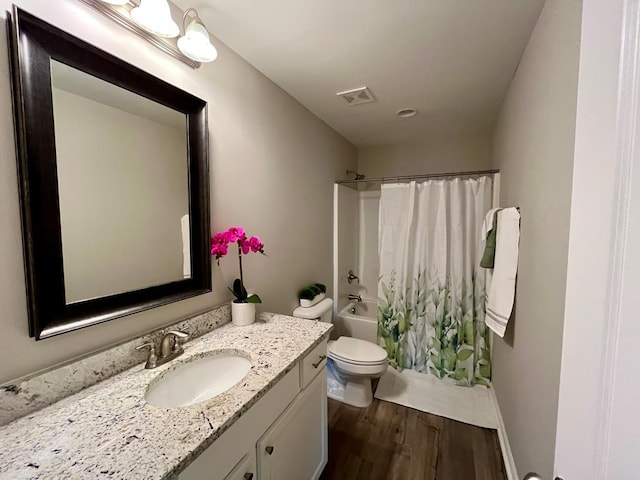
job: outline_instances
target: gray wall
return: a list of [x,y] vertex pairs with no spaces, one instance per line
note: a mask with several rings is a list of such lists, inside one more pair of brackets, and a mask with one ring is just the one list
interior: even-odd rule
[[[356,168],[357,152],[353,146],[237,55],[218,42],[219,58],[195,71],[166,55],[74,0],[13,0],[20,6],[49,22],[209,102],[212,228],[215,233],[232,225],[243,225],[251,235],[261,235],[266,245],[267,257],[255,255],[246,259],[246,284],[263,298],[262,310],[289,313],[297,303],[296,292],[300,286],[315,281],[331,286],[333,182],[344,174],[344,170]],[[0,362],[0,382],[61,362],[205,310],[229,299],[226,287],[238,273],[235,258],[221,262],[221,268],[214,267],[214,293],[198,297],[36,343],[28,335],[21,234],[5,26],[0,27],[0,233],[0,302],[2,309],[0,316],[0,348],[6,361]],[[0,0],[1,11],[10,10],[11,0]]]
[[493,140],[493,166],[501,170],[501,206],[519,206],[521,210],[521,236],[515,312],[504,339],[495,338],[493,353],[493,383],[519,474],[535,470],[545,478],[552,478],[558,400],[568,248],[569,223],[575,126],[581,9],[580,0],[548,0],[540,17],[502,107]]
[[490,168],[491,135],[478,133],[436,138],[428,140],[381,146],[360,148],[358,152],[358,171],[370,177],[468,171]]

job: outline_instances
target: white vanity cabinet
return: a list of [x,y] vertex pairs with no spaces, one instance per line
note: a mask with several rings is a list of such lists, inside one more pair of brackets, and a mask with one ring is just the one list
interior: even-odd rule
[[312,480],[318,479],[328,459],[327,437],[326,354],[327,341],[323,341],[309,353],[289,372],[281,379],[206,450],[179,475],[179,480]]
[[257,443],[258,471],[260,480],[315,480],[319,478],[327,461],[327,392],[325,368],[323,366],[322,373],[316,377],[294,402],[267,431]]

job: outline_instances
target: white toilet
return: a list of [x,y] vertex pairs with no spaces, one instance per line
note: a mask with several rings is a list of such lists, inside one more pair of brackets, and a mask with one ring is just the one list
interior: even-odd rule
[[[342,336],[336,340],[329,341],[327,349],[328,397],[347,404],[358,407],[366,407],[370,405],[373,399],[371,379],[381,377],[387,369],[388,363],[387,354],[385,350],[376,344],[360,339]],[[312,307],[299,307],[294,310],[293,316],[299,318],[314,319],[331,324],[332,320],[333,299],[326,298]]]

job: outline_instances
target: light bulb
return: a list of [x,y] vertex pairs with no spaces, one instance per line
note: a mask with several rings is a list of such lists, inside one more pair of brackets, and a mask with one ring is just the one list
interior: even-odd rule
[[209,62],[214,61],[217,57],[217,51],[210,41],[208,31],[197,17],[186,28],[185,33],[177,42],[179,50],[186,56],[194,61],[203,62]]
[[140,6],[135,8],[131,12],[131,17],[136,23],[146,30],[156,35],[168,38],[173,38],[178,36],[180,32],[178,25],[172,19],[169,5],[166,0],[142,0]]

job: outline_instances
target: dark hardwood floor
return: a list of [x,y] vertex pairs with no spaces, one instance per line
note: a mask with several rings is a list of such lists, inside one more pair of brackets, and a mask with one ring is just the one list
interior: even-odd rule
[[367,409],[355,408],[329,399],[328,415],[329,423],[329,459],[320,480],[507,480],[496,431],[469,425],[376,399]]

